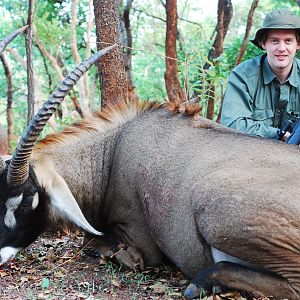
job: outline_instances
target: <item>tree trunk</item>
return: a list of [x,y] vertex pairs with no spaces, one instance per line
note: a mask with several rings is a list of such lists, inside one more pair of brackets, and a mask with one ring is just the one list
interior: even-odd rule
[[[54,56],[49,53],[40,40],[35,27],[33,23],[33,25],[32,27],[35,40],[36,44],[43,56],[47,58],[50,62],[50,63],[56,72],[59,81],[62,81],[64,78],[65,77],[57,61]],[[66,103],[66,101],[63,101],[61,105],[61,109],[63,113],[64,117],[68,115],[68,111]]]
[[[92,45],[91,37],[91,33],[94,23],[93,1],[94,0],[89,0],[89,8],[88,13],[86,19],[86,44],[86,57],[90,57],[91,55],[91,43]],[[89,77],[88,75],[83,77],[84,85],[84,89],[87,100],[88,98],[89,112],[91,109],[91,102],[92,100],[90,96]]]
[[[42,81],[36,73],[33,73],[33,77],[34,89],[35,97],[36,99],[34,107],[35,107],[34,113],[36,113],[36,108],[40,108],[42,106],[43,102],[42,103],[43,98],[42,93],[42,88],[41,83]],[[6,51],[9,52],[11,56],[12,55],[17,62],[23,66],[26,71],[27,68],[27,64],[23,57],[14,49],[7,46]]]
[[28,24],[29,25],[25,32],[25,41],[27,60],[27,78],[28,94],[27,98],[28,106],[27,125],[33,117],[34,115],[34,106],[35,102],[34,85],[33,73],[32,52],[32,25],[34,13],[34,0],[29,0],[28,17],[27,25]]
[[[77,66],[81,61],[77,46],[76,32],[77,18],[77,12],[78,0],[72,0],[71,11],[71,19],[70,38],[71,50],[72,50],[74,61]],[[86,73],[78,80],[77,85],[79,92],[79,100],[81,108],[81,111],[86,115],[89,111],[88,102],[88,98],[85,92],[88,89],[83,85],[88,81],[87,77],[87,73]]]
[[134,101],[138,99],[138,97],[135,86],[134,85],[132,75],[132,34],[130,20],[130,11],[132,7],[132,4],[133,0],[127,0],[123,13],[122,18],[121,18],[125,28],[122,31],[122,35],[124,36],[123,41],[123,45],[125,46],[124,57],[125,69],[127,77],[128,87],[128,97],[129,101]]
[[94,112],[98,110],[95,103],[95,98],[96,88],[98,80],[98,73],[97,73],[91,78],[90,91],[89,89],[90,101],[90,109],[93,113]]
[[178,104],[178,105],[184,101],[184,94],[179,81],[178,73],[177,52],[176,48],[177,26],[177,0],[167,0],[166,3],[167,29],[166,30],[166,65],[165,80],[167,93],[168,95],[169,101]]
[[224,88],[222,84],[221,86],[221,96],[222,94],[221,98],[221,102],[220,107],[216,121],[218,123],[220,123],[222,110],[222,107],[224,99]]
[[[223,50],[223,46],[224,40],[228,30],[229,26],[233,13],[233,7],[231,1],[232,0],[219,0],[218,3],[218,19],[216,29],[217,34],[212,47],[209,52],[208,56],[208,60],[211,61],[217,58],[222,54]],[[210,65],[207,62],[203,68],[208,69]]]
[[5,155],[9,154],[8,145],[7,133],[6,133],[4,128],[3,128],[0,123],[0,155]]
[[256,8],[257,8],[259,0],[253,0],[250,10],[248,14],[246,30],[242,43],[239,54],[236,61],[236,65],[240,64],[242,60],[244,53],[245,53],[247,44],[249,40],[250,31],[252,26],[253,16]]
[[7,107],[6,111],[7,115],[7,140],[8,150],[10,154],[11,152],[11,144],[13,137],[13,119],[12,112],[13,92],[12,77],[8,62],[3,52],[0,56],[1,61],[3,65],[5,71],[5,75],[7,84]]
[[[228,30],[229,26],[233,13],[233,9],[232,5],[231,0],[218,0],[218,22],[216,28],[217,34],[212,47],[208,55],[208,60],[213,61],[221,55],[223,51],[223,46],[224,40]],[[215,88],[213,84],[208,81],[209,88],[208,89],[208,95],[207,110],[206,117],[209,119],[213,119],[214,115],[215,92]],[[208,69],[210,65],[209,63],[204,64],[204,69]]]
[[211,120],[213,119],[214,115],[215,96],[215,86],[211,84],[210,83],[210,87],[208,93],[207,109],[206,118],[210,119]]
[[[116,103],[127,99],[127,81],[124,62],[121,47],[117,47],[102,58],[98,64],[98,69],[101,91],[101,107],[105,107],[109,104]],[[97,42],[97,49],[99,50],[113,44],[120,44],[120,40],[119,36],[120,30],[120,22],[116,2],[112,0],[94,0],[94,8]]]
[[64,77],[63,73],[54,56],[51,55],[44,46],[39,37],[36,30],[35,26],[33,24],[33,33],[35,37],[35,41],[39,49],[43,54],[50,62],[52,66],[56,72],[58,76],[59,81],[61,81],[65,78]]
[[[42,81],[40,77],[35,73],[33,73],[34,84],[35,96],[36,94],[35,108],[39,108],[42,106],[43,102],[42,103],[43,98],[42,91],[42,87],[41,83]],[[23,66],[26,71],[27,65],[25,61],[21,55],[15,50],[9,47],[7,47],[6,50],[7,51],[12,55],[19,64]],[[55,131],[57,130],[57,125],[55,121],[54,116],[53,116],[49,119],[48,123],[51,128]]]

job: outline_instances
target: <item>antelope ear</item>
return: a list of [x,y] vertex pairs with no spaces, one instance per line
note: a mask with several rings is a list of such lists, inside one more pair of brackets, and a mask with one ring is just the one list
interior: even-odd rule
[[[42,174],[37,169],[35,170],[40,183],[44,188],[49,197],[54,210],[56,211],[58,215],[69,220],[86,231],[91,233],[95,235],[103,235],[103,233],[98,231],[91,226],[86,219],[83,214],[77,202],[69,189],[67,184],[63,178],[51,167],[47,169],[46,173]],[[44,177],[44,179],[40,180]]]

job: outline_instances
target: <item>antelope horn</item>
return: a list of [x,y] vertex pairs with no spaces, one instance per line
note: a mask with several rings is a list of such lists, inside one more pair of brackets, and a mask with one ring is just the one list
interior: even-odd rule
[[25,131],[24,131],[16,148],[12,159],[8,168],[7,181],[9,186],[17,186],[23,184],[28,179],[29,173],[29,160],[34,144],[47,122],[62,102],[67,94],[73,87],[83,74],[104,55],[117,45],[114,45],[103,49],[87,59],[76,67],[73,71],[71,71],[50,96],[47,101],[37,113],[30,122]]
[[[0,55],[11,41],[19,34],[25,30],[28,26],[28,25],[22,27],[10,34],[0,41]],[[3,158],[0,155],[0,174],[5,170],[6,166],[6,164]]]
[[26,25],[18,29],[4,38],[4,39],[0,41],[0,55],[3,52],[6,47],[14,38],[25,30],[28,26],[29,25]]

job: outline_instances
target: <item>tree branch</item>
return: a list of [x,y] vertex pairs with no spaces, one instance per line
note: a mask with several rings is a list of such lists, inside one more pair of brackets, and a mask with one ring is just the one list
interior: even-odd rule
[[[237,58],[236,63],[237,66],[242,60],[244,53],[245,53],[247,44],[249,40],[250,31],[252,26],[254,12],[258,5],[259,0],[253,0],[250,10],[248,14],[246,29],[246,30],[241,46],[240,51]],[[299,6],[300,4],[300,0],[299,1]]]

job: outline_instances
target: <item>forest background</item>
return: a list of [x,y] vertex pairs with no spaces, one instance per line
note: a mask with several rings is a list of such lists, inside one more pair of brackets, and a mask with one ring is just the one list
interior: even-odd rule
[[[181,102],[190,101],[199,102],[203,108],[201,114],[217,121],[228,76],[238,62],[263,53],[248,41],[253,37],[255,32],[262,24],[265,14],[273,9],[287,8],[299,14],[299,2],[292,0],[255,0],[251,2],[245,1],[208,1],[190,0],[167,1],[157,0],[148,1],[136,0],[114,2],[119,17],[120,43],[124,46],[123,51],[126,70],[129,74],[128,95],[143,100],[155,100],[162,101],[171,100],[168,91],[168,82],[172,85],[166,71],[168,62],[175,62],[181,91]],[[35,112],[47,98],[63,77],[75,64],[100,48],[107,47],[107,43],[96,42],[96,30],[93,4],[93,0],[36,0],[34,4],[34,15],[32,29],[33,80],[35,93],[33,105]],[[0,136],[1,148],[0,153],[5,154],[12,151],[28,121],[28,97],[26,51],[23,37],[18,37],[6,50],[1,58],[4,68],[0,68]],[[83,87],[79,85],[73,90],[61,109],[51,120],[43,134],[59,130],[66,125],[84,116],[87,112],[101,109],[101,79],[95,67],[85,76]],[[6,35],[27,23],[29,1],[21,0],[0,0],[0,39]],[[177,16],[176,53],[172,56],[168,56],[170,47],[166,42],[168,2],[177,5]],[[8,92],[8,70],[10,74],[11,96]],[[125,84],[118,77],[115,82],[115,86]],[[243,39],[247,44],[243,54]],[[105,0],[101,2],[104,5],[112,1]],[[228,19],[221,19],[222,12]],[[128,36],[128,21],[131,28]],[[126,63],[129,55],[130,61]]]
[[[115,42],[106,29],[116,33],[119,48],[114,50],[118,55],[105,56],[109,60],[91,69],[70,93],[59,110],[49,122],[43,133],[58,131],[68,124],[80,119],[90,112],[102,109],[107,100],[114,102],[119,92],[130,99],[169,101],[179,105],[185,102],[199,102],[203,108],[201,114],[210,119],[218,120],[222,100],[230,71],[240,62],[263,52],[249,42],[261,25],[266,14],[273,9],[288,8],[299,15],[300,0],[255,0],[251,2],[244,0],[157,0],[148,1],[136,0],[31,0],[0,0],[0,39],[29,22],[32,39],[28,39],[28,32],[16,38],[0,57],[0,82],[0,154],[12,153],[33,112],[37,111],[62,79],[73,67],[92,53]],[[144,272],[119,272],[120,268],[107,261],[100,261],[85,257],[81,250],[83,238],[80,234],[62,236],[58,232],[55,239],[45,235],[0,270],[0,299],[182,299],[183,291],[189,282],[177,269],[159,268],[148,269]],[[32,70],[28,66],[28,52],[24,41],[32,40]],[[242,299],[239,294],[235,297],[232,293],[225,299]],[[28,85],[30,75],[33,86]],[[106,71],[110,68],[114,69],[110,74]]]

